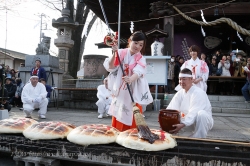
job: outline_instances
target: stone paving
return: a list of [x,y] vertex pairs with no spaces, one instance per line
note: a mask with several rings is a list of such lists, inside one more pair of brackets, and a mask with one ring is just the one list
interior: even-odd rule
[[[218,139],[225,140],[250,142],[250,114],[235,114],[217,113],[213,113],[214,122],[214,126],[212,130],[208,134],[207,138],[214,139]],[[46,115],[47,119],[39,119],[37,111],[35,110],[32,115],[32,118],[41,121],[63,121],[68,122],[77,126],[85,124],[104,124],[111,125],[111,117],[107,117],[102,119],[97,118],[98,115],[97,110],[90,110],[70,109],[61,107],[57,109],[54,107],[49,107]],[[150,129],[151,128],[160,129],[158,121],[158,111],[145,111],[145,119]],[[23,117],[26,115],[16,107],[10,111],[10,117]],[[192,134],[192,126],[181,131],[178,135],[181,136],[188,136]]]

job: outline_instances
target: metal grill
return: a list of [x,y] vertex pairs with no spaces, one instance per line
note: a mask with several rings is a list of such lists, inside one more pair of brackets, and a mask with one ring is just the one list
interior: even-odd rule
[[178,146],[172,149],[154,152],[148,152],[129,149],[114,143],[105,145],[95,145],[83,146],[77,145],[66,140],[44,140],[32,141],[26,138],[22,135],[18,135],[0,134],[0,151],[5,152],[10,152],[16,156],[33,156],[46,157],[64,160],[71,160],[89,163],[96,163],[106,165],[123,165],[154,166],[160,166],[167,165],[165,166],[186,165],[195,165],[203,163],[208,163],[208,165],[235,164],[233,165],[250,165],[250,146],[245,146],[220,143],[214,143],[202,141],[197,141],[177,139]]

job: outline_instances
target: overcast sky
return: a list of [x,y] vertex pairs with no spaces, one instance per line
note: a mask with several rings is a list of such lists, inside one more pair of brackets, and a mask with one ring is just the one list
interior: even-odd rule
[[[7,22],[6,19],[6,10],[0,10],[0,47],[5,49],[5,43],[7,49],[28,54],[35,55],[36,53],[35,51],[39,42],[40,34],[40,16],[43,12],[47,17],[43,17],[43,29],[46,29],[45,23],[47,23],[47,30],[42,30],[46,37],[47,36],[51,37],[51,43],[50,48],[53,52],[58,53],[58,49],[54,44],[54,39],[57,38],[56,33],[56,29],[52,27],[52,19],[56,19],[61,17],[61,13],[57,10],[53,10],[43,5],[39,2],[32,0],[18,0],[22,2],[16,5],[15,0],[6,0],[8,10],[7,11]],[[96,21],[97,25],[93,25],[92,30],[88,36],[88,38],[85,47],[84,55],[89,54],[96,54],[107,55],[107,56],[111,54],[111,49],[99,49],[93,44],[97,43],[102,42],[104,37],[107,33],[106,26],[105,24],[101,24]],[[5,6],[5,0],[0,0],[0,6]],[[6,24],[7,26],[7,38],[6,35]]]

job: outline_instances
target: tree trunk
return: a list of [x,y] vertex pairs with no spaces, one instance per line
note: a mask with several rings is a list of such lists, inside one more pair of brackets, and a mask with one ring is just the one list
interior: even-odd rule
[[[85,43],[87,39],[88,36],[87,37],[84,35],[81,41],[80,54],[79,53],[78,66],[78,71],[80,69],[82,57],[83,57],[83,53],[85,48]],[[97,18],[97,17],[98,16],[94,15],[90,22],[88,27],[87,29],[87,33],[88,35],[90,31],[93,25]]]
[[73,20],[75,20],[74,15],[74,0],[67,0],[66,7],[67,8],[70,10],[70,18]]
[[[78,63],[79,56],[80,52],[81,42],[81,38],[83,30],[84,25],[83,25],[86,21],[89,12],[89,8],[87,6],[85,10],[84,9],[85,5],[82,3],[77,2],[77,5],[75,22],[78,22],[80,25],[73,31],[72,36],[72,40],[74,40],[74,44],[73,48],[69,51],[69,74],[75,78],[77,77]],[[84,12],[84,16],[83,14]]]

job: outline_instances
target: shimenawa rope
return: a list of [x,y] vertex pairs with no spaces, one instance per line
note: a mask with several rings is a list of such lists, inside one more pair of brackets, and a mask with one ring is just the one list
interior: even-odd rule
[[235,22],[229,18],[227,18],[223,17],[210,22],[205,22],[196,20],[188,16],[183,13],[177,8],[170,3],[167,3],[168,5],[172,7],[182,16],[189,21],[202,26],[212,26],[222,23],[226,23],[232,27],[234,29],[240,33],[244,35],[250,36],[250,31],[243,28]]

